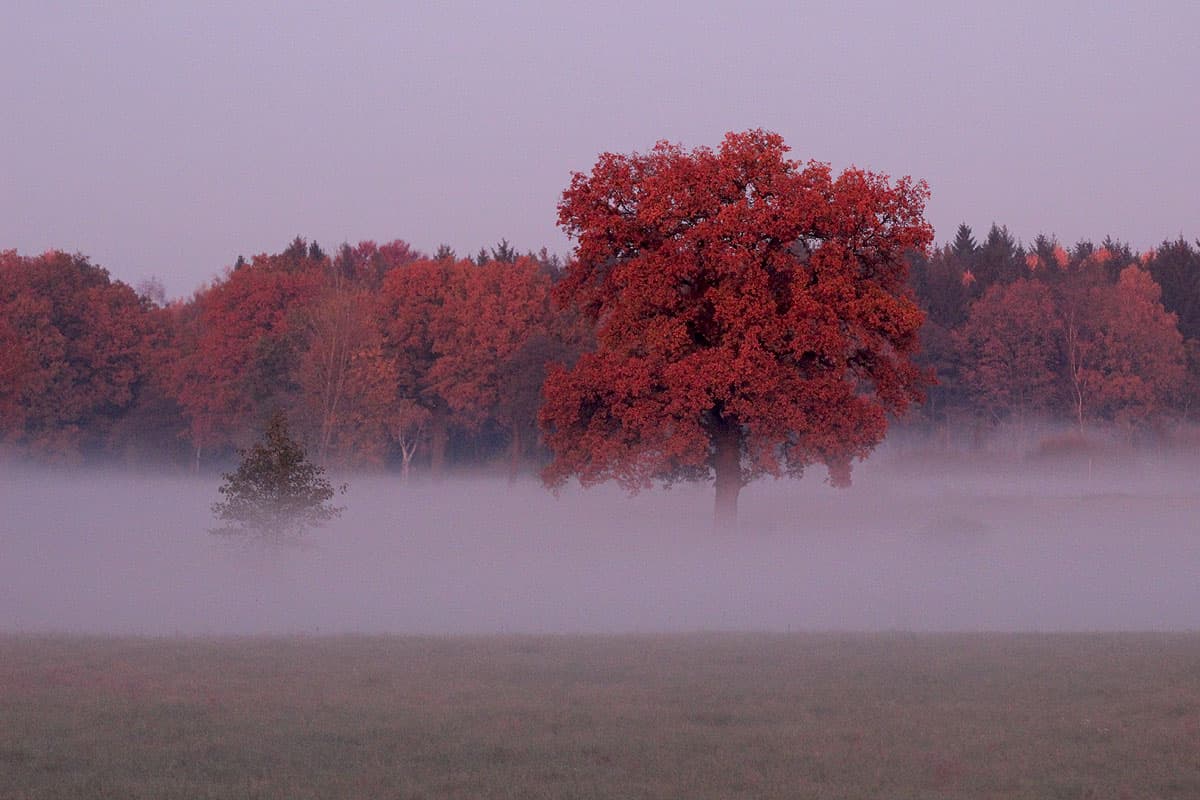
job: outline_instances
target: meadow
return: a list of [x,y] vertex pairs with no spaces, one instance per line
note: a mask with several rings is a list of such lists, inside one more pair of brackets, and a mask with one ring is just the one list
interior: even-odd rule
[[683,486],[629,497],[613,487],[550,494],[535,483],[478,476],[400,484],[393,475],[352,476],[343,518],[285,547],[209,535],[215,477],[11,469],[0,489],[0,798],[730,798],[1194,798],[1200,796],[1200,540],[1194,458],[1136,452],[1102,461],[926,459],[886,450],[859,469],[850,490],[832,489],[815,472],[801,481],[759,482],[744,491],[740,532],[718,535],[711,528],[711,487]]
[[1200,796],[1200,638],[1193,634],[695,634],[606,636],[176,638],[0,636],[0,796],[9,800],[56,798],[805,798],[1192,798]]

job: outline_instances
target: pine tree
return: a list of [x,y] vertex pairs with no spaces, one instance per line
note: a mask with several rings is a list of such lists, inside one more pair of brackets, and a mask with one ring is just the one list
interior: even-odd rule
[[492,260],[503,263],[515,263],[518,254],[515,248],[510,245],[507,239],[502,238],[495,248],[491,248],[491,256]]
[[212,512],[224,525],[213,533],[256,533],[271,538],[303,533],[307,528],[320,525],[340,515],[343,509],[328,503],[336,491],[324,475],[324,469],[308,460],[303,447],[290,436],[285,415],[278,410],[271,418],[261,440],[248,450],[238,450],[241,460],[236,471],[222,475],[224,483],[218,490],[224,499],[212,505]]
[[978,246],[974,238],[972,229],[965,223],[961,223],[957,230],[955,239],[951,246],[951,251],[957,256],[962,259],[968,259],[975,254]]

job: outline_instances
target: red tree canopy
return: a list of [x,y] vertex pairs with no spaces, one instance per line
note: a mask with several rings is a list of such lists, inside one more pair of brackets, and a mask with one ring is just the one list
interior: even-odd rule
[[[550,278],[535,259],[521,256],[512,261],[492,260],[478,265],[468,260],[419,260],[390,271],[380,287],[378,312],[386,351],[394,361],[399,399],[423,409],[422,419],[428,423],[433,467],[439,470],[451,420],[460,431],[477,433],[495,424],[509,430],[512,457],[519,457],[525,429],[531,427],[543,363],[569,349],[569,319],[555,313],[550,302]],[[527,377],[536,374],[538,382],[530,393]]]
[[220,445],[252,435],[259,417],[265,417],[281,404],[277,394],[286,392],[305,309],[314,302],[325,282],[327,273],[323,259],[312,259],[288,251],[276,256],[261,255],[232,271],[197,298],[199,313],[192,321],[197,329],[188,336],[194,343],[177,363],[176,396],[190,423],[193,444],[198,448]]
[[661,480],[716,476],[719,508],[727,516],[741,484],[758,474],[799,474],[812,462],[827,464],[833,483],[848,483],[851,459],[865,457],[884,436],[887,412],[901,412],[920,395],[925,376],[911,361],[923,317],[906,288],[906,252],[926,249],[933,232],[923,218],[926,184],[851,168],[835,178],[827,164],[789,160],[783,138],[771,132],[729,133],[717,151],[660,143],[647,154],[602,155],[590,174],[576,173],[559,206],[559,223],[577,242],[575,257],[556,289],[557,299],[590,315],[597,322],[598,347],[569,370],[559,369],[548,377],[541,420],[555,458],[544,477],[555,485],[576,474],[585,485],[612,478],[633,489]]
[[1148,272],[1136,266],[1129,266],[1122,270],[1116,284],[1093,286],[1084,293],[1073,295],[1074,303],[1064,302],[1068,378],[1077,422],[1082,427],[1087,417],[1098,417],[1130,427],[1143,425],[1160,416],[1181,389],[1185,378],[1185,351],[1175,315],[1166,311],[1160,302],[1161,289]]
[[439,261],[422,259],[387,272],[379,291],[376,312],[383,339],[383,351],[393,364],[396,378],[396,401],[398,405],[416,405],[429,420],[432,469],[435,473],[442,471],[449,433],[450,407],[431,371],[441,355],[445,343],[453,338],[455,327],[453,298],[464,294],[463,284],[469,262]]
[[77,461],[90,451],[102,448],[115,423],[132,407],[147,380],[148,353],[158,336],[159,321],[129,286],[111,280],[106,270],[91,264],[85,257],[52,251],[30,259],[9,251],[0,252],[0,403],[0,438],[23,450],[53,460]]
[[1052,287],[1042,282],[1021,278],[1010,284],[995,284],[971,306],[969,316],[954,338],[962,361],[962,372],[967,388],[978,407],[997,420],[1051,410],[1059,404],[1063,390],[1060,377],[1063,348],[1063,326]]
[[493,260],[479,267],[462,261],[461,291],[447,298],[445,309],[451,324],[437,344],[438,358],[431,368],[430,377],[457,415],[467,424],[477,428],[495,413],[505,413],[500,375],[504,366],[534,334],[552,331],[550,280],[532,259],[520,257],[513,263]]

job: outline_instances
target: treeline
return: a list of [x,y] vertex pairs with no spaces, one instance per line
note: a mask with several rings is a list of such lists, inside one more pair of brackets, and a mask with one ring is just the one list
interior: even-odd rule
[[394,465],[406,472],[415,458],[439,472],[448,462],[479,463],[503,458],[516,470],[523,461],[539,458],[536,416],[547,364],[571,362],[588,343],[588,332],[575,316],[554,309],[549,290],[562,265],[547,253],[519,255],[506,241],[472,259],[458,259],[447,247],[428,258],[401,241],[343,245],[333,257],[299,237],[281,253],[243,260],[186,301],[165,302],[160,288],[150,283],[138,293],[83,257],[54,251],[34,258],[0,252],[0,436],[7,451],[51,462],[175,463],[196,468],[227,463],[235,448],[248,446],[274,411],[284,410],[319,462],[346,468]]
[[[281,252],[243,260],[186,300],[168,302],[153,282],[134,290],[82,256],[53,251],[33,258],[0,251],[0,441],[5,452],[48,462],[161,464],[200,469],[228,464],[234,450],[253,441],[273,412],[282,408],[317,460],[335,467],[429,468],[502,462],[514,471],[544,458],[536,421],[546,369],[553,363],[570,363],[591,346],[591,330],[575,315],[555,308],[550,293],[563,265],[547,252],[519,254],[506,242],[462,260],[446,247],[429,257],[403,243],[344,245],[332,256],[299,237]],[[1131,432],[1154,431],[1191,415],[1200,380],[1200,247],[1178,238],[1143,254],[1111,239],[1065,248],[1047,236],[1025,246],[996,225],[980,243],[964,224],[952,242],[912,261],[911,284],[926,313],[921,360],[938,378],[910,423],[973,431],[1003,422],[1049,418],[1076,424],[1111,423]]]
[[1168,422],[1189,418],[1200,383],[1200,248],[1181,238],[1140,254],[1113,238],[1063,247],[1053,237],[1040,236],[1029,246],[1021,246],[1004,227],[993,226],[981,243],[964,223],[952,242],[912,262],[911,281],[927,316],[922,332],[921,362],[936,373],[937,381],[920,413],[922,420],[961,430],[1036,419],[1068,422],[1082,430],[1097,423],[1115,425],[1128,434],[1163,433]]

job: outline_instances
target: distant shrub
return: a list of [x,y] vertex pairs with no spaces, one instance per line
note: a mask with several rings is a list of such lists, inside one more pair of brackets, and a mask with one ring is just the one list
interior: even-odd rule
[[261,440],[248,450],[239,450],[240,462],[235,472],[222,475],[224,483],[218,490],[224,499],[212,504],[212,512],[224,525],[212,532],[225,534],[256,533],[271,538],[302,533],[310,527],[318,526],[338,516],[344,509],[329,503],[336,490],[325,477],[323,468],[309,461],[302,445],[290,436],[285,415],[277,411],[270,420]]
[[1087,458],[1094,457],[1100,454],[1104,448],[1102,443],[1077,432],[1069,431],[1063,433],[1044,436],[1039,441],[1036,447],[1030,455],[1032,459],[1049,460]]

